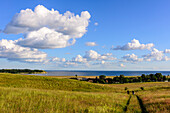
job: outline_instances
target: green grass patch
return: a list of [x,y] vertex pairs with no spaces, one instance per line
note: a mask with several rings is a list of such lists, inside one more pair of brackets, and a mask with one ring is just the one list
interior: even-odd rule
[[127,107],[127,113],[141,113],[142,111],[140,107],[139,101],[138,100],[136,96],[137,95],[131,95],[131,98],[128,106]]
[[102,113],[111,112],[109,113],[116,112],[123,112],[123,108],[125,107],[127,99],[128,99],[128,95],[120,93],[110,93],[90,92],[81,92],[63,91],[47,90],[43,90],[24,88],[8,88],[0,87],[0,112],[37,112],[35,113],[49,112],[54,113],[52,112],[65,113],[69,113],[80,112],[84,113],[91,112],[96,113],[98,112]]
[[[170,91],[169,89],[170,83],[161,82],[149,83],[138,83],[116,84],[102,84],[92,83],[64,78],[50,77],[27,75],[11,74],[5,73],[7,74],[0,74],[0,113],[7,112],[28,112],[28,113],[32,112],[41,113],[48,112],[55,113],[53,112],[60,113],[116,113],[120,113],[125,112],[125,107],[127,112],[141,112],[141,103],[146,109],[146,111],[153,112],[160,112],[169,113],[170,109],[169,110],[170,99],[169,97]],[[140,98],[140,104],[135,95],[133,95],[129,100],[129,96],[126,92],[125,87],[130,91],[134,90],[136,95]],[[141,87],[144,87],[144,90],[141,90]]]
[[160,89],[162,88],[155,90],[150,90],[138,93],[138,94],[142,100],[147,111],[149,112],[156,113],[154,112],[161,113],[169,113],[170,111],[170,106],[169,108],[170,102],[170,90],[168,89]]
[[96,92],[107,91],[112,92],[116,91],[115,88],[99,85],[82,81],[73,80],[69,79],[63,79],[48,77],[37,76],[31,75],[27,75],[9,74],[0,74],[0,86],[5,87],[22,88],[31,88],[40,89],[57,90],[74,91],[79,91],[92,92]]

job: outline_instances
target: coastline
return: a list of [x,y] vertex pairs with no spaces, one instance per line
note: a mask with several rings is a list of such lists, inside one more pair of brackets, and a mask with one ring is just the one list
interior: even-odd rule
[[[41,77],[46,77],[59,78],[76,78],[75,76],[43,76]],[[98,76],[77,76],[77,78],[93,78],[100,77]],[[115,76],[106,76],[106,78],[113,78],[117,76]],[[124,76],[127,77],[139,77],[137,76]]]
[[61,77],[65,76],[64,77],[68,76],[71,77],[75,77],[76,74],[79,77],[83,77],[87,76],[90,77],[94,77],[98,76],[103,75],[110,77],[120,76],[121,75],[134,77],[141,76],[143,74],[147,75],[151,74],[162,73],[162,75],[170,75],[170,71],[82,71],[84,70],[80,71],[70,71],[68,70],[64,71],[48,70],[44,70],[48,73],[42,74],[43,73],[37,74],[35,75],[44,76],[56,76]]

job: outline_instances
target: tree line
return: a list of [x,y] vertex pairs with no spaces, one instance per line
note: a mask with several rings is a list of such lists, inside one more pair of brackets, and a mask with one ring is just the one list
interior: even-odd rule
[[160,74],[162,73],[157,73],[155,74],[151,74],[147,75],[143,74],[141,76],[133,77],[126,77],[123,75],[117,76],[113,78],[106,78],[106,76],[104,75],[100,75],[99,78],[97,77],[94,79],[87,79],[87,81],[91,81],[90,80],[94,83],[101,83],[105,84],[106,83],[112,84],[113,83],[127,83],[142,82],[151,82],[162,81],[166,81],[166,80],[170,81],[170,77],[169,79],[167,76]]
[[0,69],[0,73],[14,73],[12,74],[21,73],[29,73],[27,74],[36,73],[42,73],[46,71],[42,70],[37,70],[23,69]]

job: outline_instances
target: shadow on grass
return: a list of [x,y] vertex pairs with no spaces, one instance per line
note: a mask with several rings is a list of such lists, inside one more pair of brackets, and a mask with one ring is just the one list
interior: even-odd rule
[[128,111],[127,110],[127,108],[130,103],[131,95],[130,96],[124,109],[124,112]]
[[139,96],[136,95],[137,98],[140,105],[140,107],[142,111],[142,113],[148,113],[144,105],[142,100],[141,100]]

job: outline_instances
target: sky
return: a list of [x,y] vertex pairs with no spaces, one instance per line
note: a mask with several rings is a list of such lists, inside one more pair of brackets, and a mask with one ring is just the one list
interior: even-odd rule
[[165,71],[170,71],[170,0],[47,0],[4,0],[0,0],[0,69],[22,68],[52,70],[107,70],[146,71],[158,70]]

